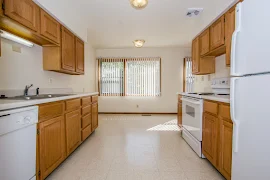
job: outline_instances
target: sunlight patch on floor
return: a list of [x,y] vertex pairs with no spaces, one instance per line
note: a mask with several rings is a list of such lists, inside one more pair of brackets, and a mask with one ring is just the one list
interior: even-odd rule
[[147,131],[181,131],[181,129],[177,124],[177,120],[175,119],[170,121],[163,123],[165,124],[160,124],[151,128],[147,129]]

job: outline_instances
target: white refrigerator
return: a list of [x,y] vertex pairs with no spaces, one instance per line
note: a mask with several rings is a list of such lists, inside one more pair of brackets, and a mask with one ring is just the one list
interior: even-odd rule
[[270,0],[246,0],[238,4],[236,10],[236,29],[233,35],[231,52],[232,56],[231,61],[231,116],[234,124],[233,129],[233,141],[232,164],[232,180],[270,180]]

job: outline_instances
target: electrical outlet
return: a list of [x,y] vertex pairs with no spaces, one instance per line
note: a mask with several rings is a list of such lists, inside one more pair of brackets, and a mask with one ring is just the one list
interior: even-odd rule
[[53,79],[51,78],[49,78],[49,84],[52,84],[53,83]]
[[139,105],[137,105],[137,108],[139,108]]
[[14,52],[21,53],[21,47],[20,47],[16,45],[12,45],[12,49]]

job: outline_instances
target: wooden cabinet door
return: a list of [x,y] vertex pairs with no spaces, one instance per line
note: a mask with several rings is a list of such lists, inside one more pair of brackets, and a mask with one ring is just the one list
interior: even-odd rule
[[38,17],[39,9],[37,5],[31,0],[5,0],[5,9],[4,11],[5,15],[16,21],[25,26],[33,30],[34,31],[38,31]]
[[98,126],[98,103],[93,103],[92,106],[92,131],[94,131]]
[[61,26],[59,22],[57,21],[47,13],[45,11],[41,9],[40,12],[40,18],[41,22],[40,31],[41,35],[42,35],[47,38],[59,44],[60,44],[60,38]]
[[202,55],[204,55],[210,51],[210,32],[209,28],[205,30],[199,37],[199,44],[200,50],[199,54]]
[[64,27],[62,25],[62,67],[63,69],[68,71],[75,72],[75,37],[71,32]]
[[216,21],[216,22],[211,25],[210,30],[210,49],[213,50],[225,44],[225,16],[223,16]]
[[225,28],[226,44],[226,65],[229,66],[230,66],[231,58],[231,46],[232,36],[235,30],[235,6],[232,8],[226,13],[225,18],[226,19],[225,22]]
[[231,175],[232,159],[232,144],[233,128],[233,124],[230,122],[222,118],[220,120],[221,125],[220,128],[220,152],[219,167],[220,171],[224,176],[227,180],[231,179]]
[[65,137],[65,133],[64,116],[59,116],[61,117],[54,118],[50,120],[45,121],[39,124],[40,131],[39,138],[39,153],[40,163],[41,179],[45,179],[65,158],[66,156]]
[[66,114],[65,123],[66,121],[66,137],[67,151],[67,155],[69,155],[71,153],[80,145],[81,141],[81,113],[80,109],[79,109]]
[[83,74],[84,72],[84,42],[77,38],[76,39],[76,72],[81,73]]
[[207,113],[204,113],[203,126],[203,132],[202,147],[203,153],[208,160],[215,166],[217,166],[217,149],[218,131],[218,118],[214,116]]
[[195,74],[199,72],[200,60],[199,45],[199,39],[198,37],[194,39],[192,43],[192,73]]
[[178,126],[181,127],[182,125],[182,102],[178,102]]

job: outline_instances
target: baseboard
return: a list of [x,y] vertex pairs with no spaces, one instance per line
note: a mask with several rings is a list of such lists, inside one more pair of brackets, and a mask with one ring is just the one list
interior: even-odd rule
[[174,113],[160,112],[156,113],[158,112],[99,112],[99,114],[161,114],[166,115],[166,114],[171,115],[175,115],[178,113]]

